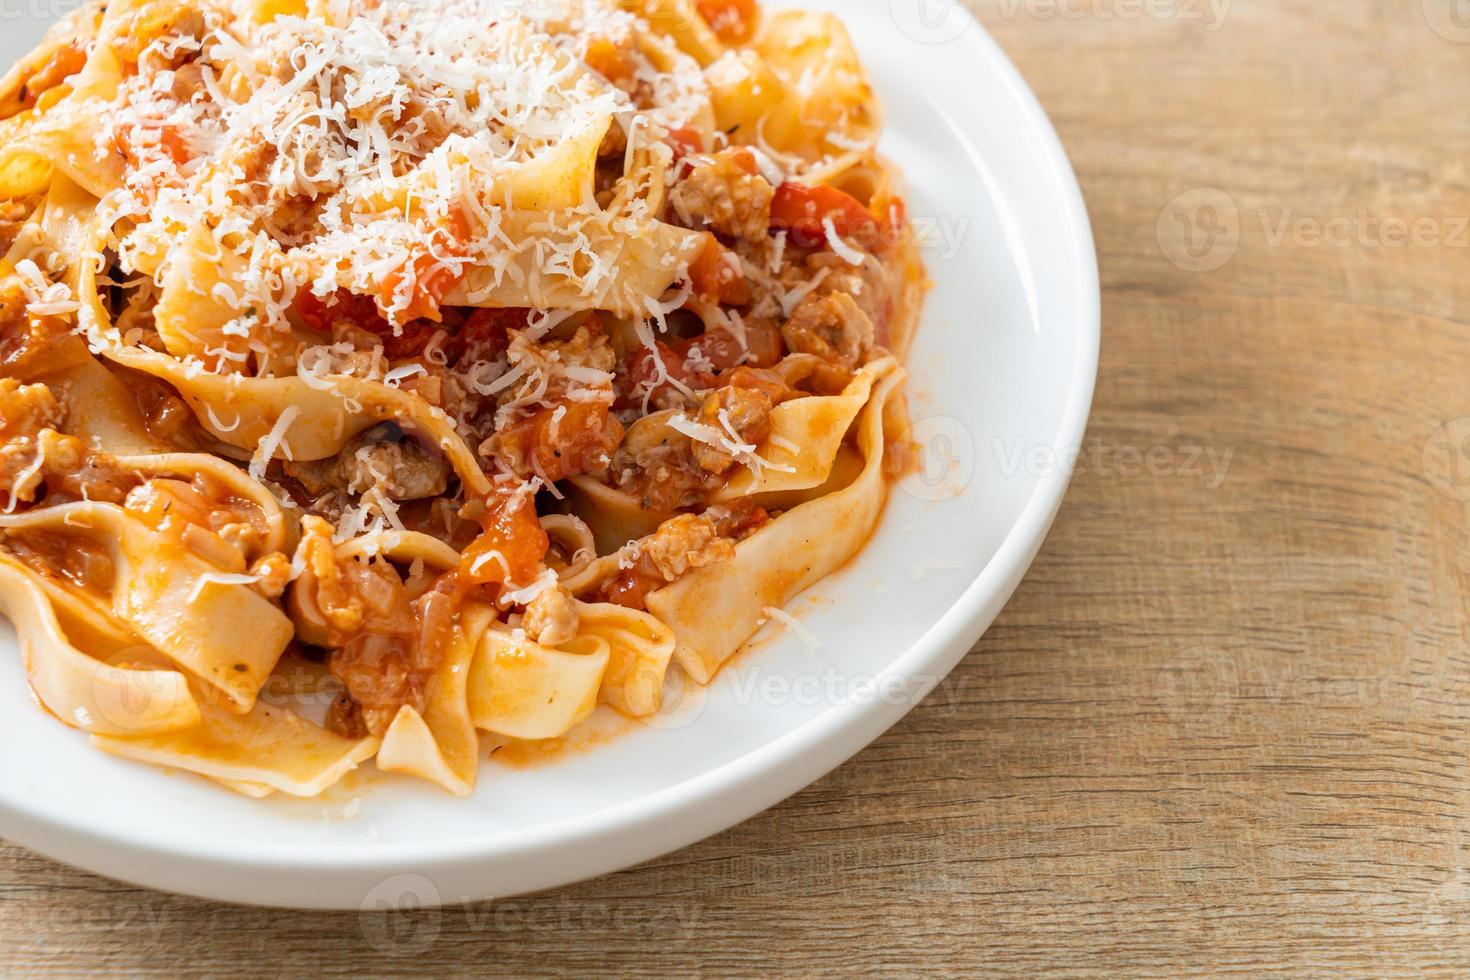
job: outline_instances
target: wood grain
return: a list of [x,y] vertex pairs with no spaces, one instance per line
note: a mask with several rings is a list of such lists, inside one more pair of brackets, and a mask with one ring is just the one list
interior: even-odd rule
[[[0,843],[0,972],[221,973],[288,974],[646,972],[1120,973],[1245,972],[1459,973],[1470,970],[1470,687],[1467,432],[1438,427],[1470,415],[1470,232],[1470,30],[1457,42],[1448,0],[1234,0],[1216,21],[1197,0],[1141,5],[1110,0],[982,0],[977,13],[1036,89],[1074,158],[1094,220],[1105,293],[1103,357],[1088,451],[1042,556],[1004,613],[948,683],[876,744],[812,788],[727,833],[640,868],[548,894],[404,918],[396,938],[360,916],[245,910],[121,887]],[[1212,240],[1181,237],[1208,230],[1204,211],[1166,212],[1183,193],[1237,211],[1238,245],[1225,265],[1192,272]],[[1385,219],[1421,220],[1417,243],[1385,240]],[[1229,465],[1185,464],[1193,446]]]

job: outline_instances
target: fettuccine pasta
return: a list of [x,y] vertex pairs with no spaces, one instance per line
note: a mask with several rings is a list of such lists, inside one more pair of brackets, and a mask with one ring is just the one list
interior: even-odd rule
[[[0,81],[0,606],[14,626],[37,703],[112,755],[193,772],[246,795],[316,795],[366,761],[464,795],[473,791],[484,740],[562,737],[601,705],[636,719],[657,714],[670,670],[705,684],[772,613],[860,550],[906,457],[902,367],[925,287],[894,170],[874,153],[882,114],[845,30],[831,15],[760,11],[753,0],[112,0],[78,9]],[[292,697],[303,682],[323,698]]]

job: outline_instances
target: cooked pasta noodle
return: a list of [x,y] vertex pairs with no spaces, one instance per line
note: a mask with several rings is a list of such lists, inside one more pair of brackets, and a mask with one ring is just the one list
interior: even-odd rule
[[[925,286],[894,170],[874,153],[882,115],[845,29],[828,14],[762,12],[753,0],[110,0],[75,11],[0,82],[0,610],[13,622],[37,702],[109,754],[194,772],[248,796],[317,794],[365,761],[468,795],[474,788],[483,737],[559,738],[601,705],[636,718],[656,714],[670,669],[705,684],[774,610],[851,558],[874,528],[904,451],[903,367]],[[321,699],[280,697],[285,678],[308,677]]]

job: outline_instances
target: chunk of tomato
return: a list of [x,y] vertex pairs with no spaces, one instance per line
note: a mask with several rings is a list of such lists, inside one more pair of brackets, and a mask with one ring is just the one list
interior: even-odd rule
[[634,72],[634,66],[625,52],[609,39],[603,38],[593,38],[588,42],[584,61],[590,68],[610,81],[617,83],[631,78]]
[[750,40],[754,32],[759,10],[756,0],[696,0],[696,9],[720,40],[727,44],[736,45],[743,44]]
[[47,61],[42,64],[26,79],[21,88],[21,103],[28,108],[35,104],[39,96],[61,84],[68,78],[82,70],[88,58],[83,41],[74,41],[56,49]]
[[750,290],[737,256],[718,241],[713,235],[707,234],[704,248],[688,269],[695,294],[706,303],[718,303],[737,306],[743,305],[750,301]]
[[459,583],[463,586],[498,584],[523,587],[535,579],[549,546],[549,540],[539,521],[530,494],[496,490],[487,499],[480,517],[481,533],[464,551],[457,569]]
[[771,214],[771,228],[786,230],[792,244],[807,248],[821,247],[826,241],[826,219],[830,218],[834,230],[839,236],[855,238],[864,245],[875,245],[880,239],[878,224],[872,213],[855,198],[839,189],[825,185],[807,185],[787,180],[777,188],[772,201]]
[[495,438],[495,454],[513,470],[526,477],[537,475],[554,482],[573,476],[605,469],[611,454],[623,440],[624,428],[611,413],[606,402],[567,402],[553,407],[542,408],[523,419],[502,428]]
[[666,139],[673,149],[676,163],[688,156],[693,156],[703,152],[702,140],[698,131],[691,128],[678,128],[670,131]]

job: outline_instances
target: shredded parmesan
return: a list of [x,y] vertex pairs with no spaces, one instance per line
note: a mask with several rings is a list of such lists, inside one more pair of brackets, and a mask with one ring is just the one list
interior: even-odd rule
[[523,365],[516,365],[499,376],[489,383],[475,388],[480,394],[493,396],[509,388],[527,374],[527,367]]
[[555,572],[548,568],[544,568],[537,578],[523,588],[503,591],[500,595],[498,600],[501,605],[523,605],[528,604],[547,589],[556,585],[559,580]]
[[668,385],[692,400],[694,394],[688,387],[671,376],[659,352],[651,327],[647,321],[636,321],[635,326],[635,334],[648,354],[656,374],[644,391],[642,408],[646,413],[649,398],[654,390],[663,385]]
[[[572,225],[510,239],[501,229],[506,211],[515,206],[508,189],[521,171],[554,168],[561,148],[610,119],[624,120],[631,155],[644,125],[681,126],[707,102],[708,85],[693,58],[661,55],[658,67],[635,48],[633,68],[651,84],[655,104],[641,111],[623,89],[591,77],[575,53],[582,38],[627,36],[648,26],[607,0],[552,0],[510,5],[501,0],[446,0],[433,4],[338,3],[326,17],[230,18],[207,9],[200,37],[160,36],[138,74],[126,77],[93,140],[100,159],[118,148],[127,160],[123,185],[98,203],[104,227],[121,229],[114,246],[126,272],[136,270],[145,256],[165,254],[181,228],[196,229],[227,276],[198,286],[200,295],[238,315],[227,330],[259,341],[265,350],[288,324],[287,311],[304,286],[323,298],[340,288],[379,297],[382,313],[400,327],[430,280],[455,280],[472,266],[507,272],[516,253],[535,250],[543,276],[561,276],[591,296],[614,272],[575,224],[600,217],[597,202],[589,198],[567,210]],[[185,55],[198,69],[202,97],[179,96],[172,68],[147,68]],[[292,198],[316,202],[303,226],[284,228],[281,205]],[[186,150],[186,163],[171,158],[167,137]],[[537,330],[550,330],[565,311],[542,317]]]
[[838,131],[828,131],[822,135],[827,143],[838,148],[852,152],[864,153],[874,148],[871,140],[856,140]]
[[770,255],[768,270],[773,276],[780,272],[788,239],[788,232],[783,229],[776,232],[772,239],[773,243]]
[[15,476],[8,494],[9,500],[3,510],[5,514],[13,513],[25,495],[33,491],[36,485],[36,477],[40,474],[45,462],[45,457],[43,449],[38,445],[34,461]]
[[721,409],[720,416],[721,427],[717,428],[697,421],[682,413],[676,413],[667,420],[668,427],[698,442],[703,443],[729,455],[758,474],[765,467],[781,472],[795,472],[793,467],[772,463],[759,455],[754,445],[743,442],[730,424],[727,412]]
[[213,429],[220,433],[228,433],[233,431],[238,428],[242,418],[241,414],[237,411],[233,422],[226,426],[218,417],[212,404],[206,403],[205,408],[206,414]]
[[422,364],[412,363],[388,371],[384,376],[383,381],[388,384],[397,386],[404,380],[417,375],[427,375],[427,370]]
[[26,312],[38,316],[66,315],[77,311],[80,305],[75,299],[69,286],[63,282],[50,282],[34,260],[27,258],[16,263],[15,271],[23,293],[27,300]]
[[497,561],[501,566],[503,572],[507,577],[511,573],[508,561],[500,551],[492,549],[487,551],[480,555],[471,563],[470,570],[471,575],[478,575],[482,568],[492,560]]
[[250,474],[256,481],[264,478],[266,468],[275,455],[291,425],[300,414],[300,407],[291,404],[283,410],[270,430],[260,441],[248,468]]
[[789,317],[799,303],[814,290],[820,286],[830,273],[830,269],[824,267],[810,279],[794,287],[778,298],[784,315]]
[[640,541],[633,541],[626,544],[616,553],[617,561],[617,567],[621,570],[628,570],[634,568],[642,555],[642,545]]
[[820,641],[799,619],[778,607],[768,606],[762,608],[761,613],[769,619],[780,622],[792,631],[802,642],[808,654],[816,652],[822,645]]
[[197,578],[188,598],[188,602],[192,603],[198,600],[206,586],[211,583],[223,585],[253,585],[262,580],[262,576],[257,575],[217,572],[205,572]]
[[913,581],[920,581],[933,572],[959,569],[963,567],[962,562],[946,559],[926,558],[916,563],[909,574]]
[[774,433],[769,436],[768,440],[772,447],[777,448],[794,455],[800,453],[802,448],[800,444],[786,437]]
[[830,214],[823,217],[822,225],[829,245],[836,254],[851,265],[860,266],[864,261],[864,254],[851,246],[837,233],[832,216]]
[[692,280],[686,280],[678,291],[665,301],[656,300],[652,297],[645,297],[643,301],[645,309],[662,325],[667,315],[685,306],[692,294]]

